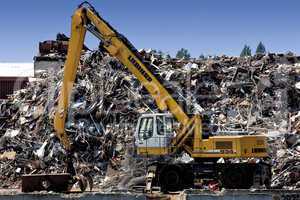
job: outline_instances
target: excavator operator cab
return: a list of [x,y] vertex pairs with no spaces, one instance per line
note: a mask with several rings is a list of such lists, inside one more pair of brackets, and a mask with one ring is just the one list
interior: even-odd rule
[[175,124],[174,119],[171,114],[167,113],[158,113],[154,114],[143,114],[139,117],[135,133],[135,145],[137,149],[137,153],[140,155],[161,155],[168,154],[168,149],[170,148],[170,144],[172,139],[175,135],[174,124]]

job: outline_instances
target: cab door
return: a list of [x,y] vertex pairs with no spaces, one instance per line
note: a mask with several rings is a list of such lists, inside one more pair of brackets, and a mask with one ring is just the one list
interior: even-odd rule
[[154,133],[154,129],[155,123],[154,124],[155,117],[153,116],[145,117],[143,117],[139,118],[138,123],[136,130],[135,139],[136,137],[135,143],[137,147],[138,153],[143,154],[148,154],[148,150],[152,150],[151,149],[154,145],[155,142],[153,138]]
[[172,139],[173,139],[174,135],[173,124],[173,118],[163,115],[158,115],[160,116],[156,116],[156,138],[157,138],[156,142],[159,147],[164,148],[169,147]]
[[166,154],[168,153],[168,149],[170,142],[170,134],[167,133],[170,132],[170,127],[172,127],[171,122],[169,119],[165,118],[165,116],[161,115],[155,115],[153,116],[144,116],[139,119],[138,124],[136,131],[135,138],[136,138],[135,145],[136,145],[138,154],[155,155],[161,155]]

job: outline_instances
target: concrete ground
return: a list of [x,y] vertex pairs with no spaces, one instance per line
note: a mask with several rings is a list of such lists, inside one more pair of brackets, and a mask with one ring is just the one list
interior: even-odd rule
[[258,190],[254,191],[244,190],[227,190],[215,193],[210,191],[190,190],[180,193],[168,194],[158,194],[158,193],[149,195],[149,194],[138,193],[122,192],[114,192],[108,193],[92,192],[78,193],[62,194],[47,192],[26,193],[22,193],[18,190],[14,190],[0,189],[0,200],[28,200],[33,199],[50,200],[59,200],[63,199],[65,200],[72,199],[97,200],[95,199],[108,200],[144,200],[148,199],[155,200],[300,200],[300,191],[268,190]]

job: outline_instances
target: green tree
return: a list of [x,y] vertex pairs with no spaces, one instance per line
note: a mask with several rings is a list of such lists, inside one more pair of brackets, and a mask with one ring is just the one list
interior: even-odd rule
[[165,54],[160,50],[158,50],[157,53],[158,55],[163,56]]
[[189,59],[191,56],[187,49],[182,48],[177,52],[176,57],[177,58],[179,58],[182,59],[180,58]]
[[171,59],[171,56],[168,54],[166,54],[165,57],[167,59]]
[[199,60],[205,60],[205,58],[204,54],[202,54],[199,56]]
[[261,42],[260,41],[256,49],[256,54],[266,54],[266,49],[263,43]]
[[250,46],[246,45],[245,45],[240,55],[242,57],[251,56],[252,55]]

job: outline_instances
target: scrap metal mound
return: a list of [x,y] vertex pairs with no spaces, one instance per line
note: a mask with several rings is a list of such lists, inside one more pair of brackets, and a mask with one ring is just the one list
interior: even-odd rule
[[[298,95],[300,87],[298,83],[300,69],[299,58],[292,55],[275,54],[261,55],[245,58],[223,56],[201,60],[189,60],[165,59],[152,52],[148,53],[140,52],[145,60],[156,69],[155,73],[162,77],[166,86],[185,109],[189,113],[200,111],[205,117],[205,122],[209,131],[214,134],[259,133],[269,136],[271,148],[270,154],[273,164],[274,177],[273,186],[277,188],[298,188],[300,184],[300,151],[298,139],[300,100]],[[136,79],[115,59],[98,50],[82,56],[78,70],[67,121],[66,130],[75,146],[75,167],[78,173],[92,175],[95,187],[106,189],[115,187],[123,189],[143,181],[145,162],[133,158],[133,136],[135,124],[141,113],[158,111],[152,99]],[[66,153],[56,137],[53,128],[53,116],[57,102],[62,79],[62,71],[54,72],[41,73],[38,78],[30,82],[27,88],[16,92],[6,100],[0,103],[0,188],[10,188],[19,186],[21,174],[57,173],[66,171]]]

